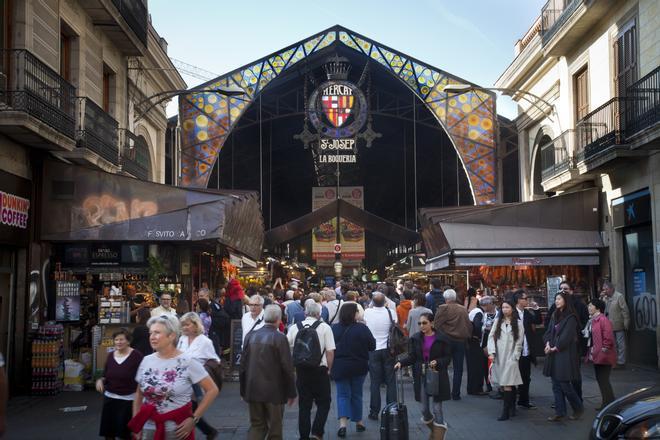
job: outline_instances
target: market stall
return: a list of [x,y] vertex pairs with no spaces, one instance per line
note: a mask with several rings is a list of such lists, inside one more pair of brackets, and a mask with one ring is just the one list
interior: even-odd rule
[[577,292],[589,297],[595,295],[601,249],[603,245],[598,228],[598,189],[592,188],[532,202],[456,208],[428,208],[420,210],[423,242],[427,253],[426,270],[432,272],[441,269],[469,270],[469,284],[501,297],[506,291],[524,287],[540,306],[547,306],[552,301],[558,285],[557,279],[565,279],[577,286]]

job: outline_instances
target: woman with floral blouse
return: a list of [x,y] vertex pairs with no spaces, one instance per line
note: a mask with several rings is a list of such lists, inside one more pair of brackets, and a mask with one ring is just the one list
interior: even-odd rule
[[[176,348],[180,332],[178,319],[166,316],[151,317],[147,324],[150,332],[150,343],[155,352],[144,358],[136,374],[137,389],[133,407],[133,418],[128,426],[141,440],[162,439],[168,440],[193,438],[194,427],[219,393],[215,384],[201,364]],[[199,384],[205,393],[197,408],[193,412],[191,398],[193,393],[192,384]]]

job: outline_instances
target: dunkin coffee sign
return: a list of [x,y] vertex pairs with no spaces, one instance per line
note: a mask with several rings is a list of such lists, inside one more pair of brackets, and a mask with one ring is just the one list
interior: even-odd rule
[[1,224],[22,229],[27,229],[29,216],[30,201],[27,199],[0,190],[0,222]]

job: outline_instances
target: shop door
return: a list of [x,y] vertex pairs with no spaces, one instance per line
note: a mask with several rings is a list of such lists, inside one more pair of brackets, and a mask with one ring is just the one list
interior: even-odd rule
[[0,351],[7,362],[9,355],[8,351],[9,347],[9,332],[11,324],[10,321],[10,309],[12,306],[11,298],[13,287],[13,262],[14,252],[10,250],[0,248]]
[[623,232],[624,236],[624,258],[626,281],[626,298],[631,314],[631,323],[628,338],[629,343],[628,360],[635,363],[657,366],[656,328],[657,324],[657,315],[654,264],[654,251],[651,224],[625,228]]

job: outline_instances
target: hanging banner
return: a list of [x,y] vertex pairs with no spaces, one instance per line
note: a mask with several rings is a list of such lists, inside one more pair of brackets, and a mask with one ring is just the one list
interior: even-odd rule
[[[313,257],[321,266],[325,261],[331,265],[335,258],[336,232],[336,219],[334,218],[315,227],[312,231],[312,251]],[[352,223],[345,219],[340,219],[340,243],[342,262],[363,260],[365,255],[365,243],[364,228]],[[314,211],[334,201],[337,196],[335,187],[313,187],[312,192],[312,210]],[[364,209],[364,192],[362,186],[340,187],[340,195],[343,200],[359,208]]]

